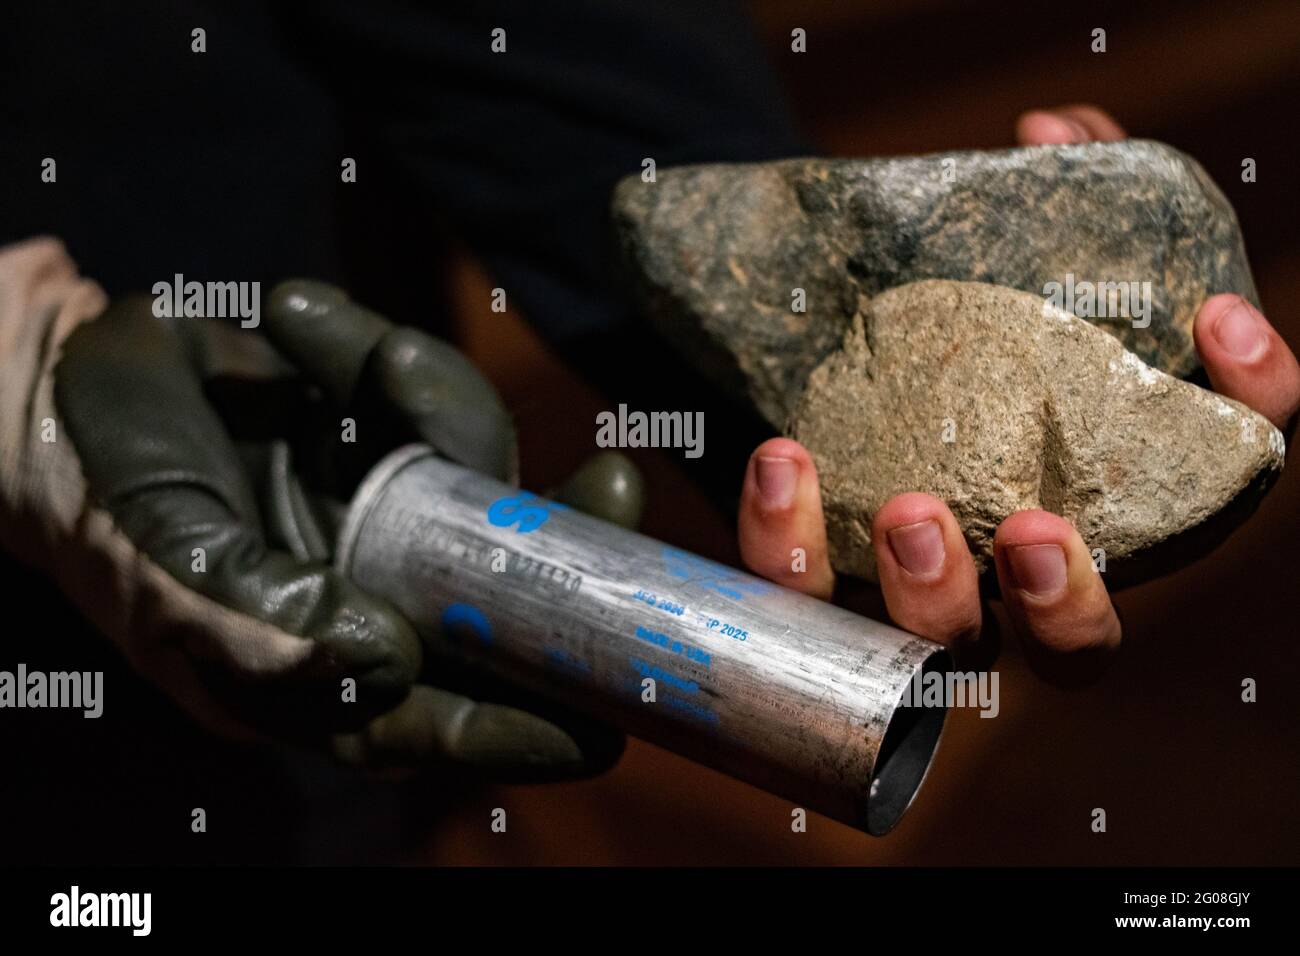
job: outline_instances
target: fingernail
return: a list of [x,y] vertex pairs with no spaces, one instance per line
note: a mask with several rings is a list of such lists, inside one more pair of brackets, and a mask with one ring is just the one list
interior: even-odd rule
[[756,461],[755,477],[761,499],[764,505],[770,508],[777,509],[789,507],[794,500],[798,476],[798,464],[790,458],[768,457],[759,457]]
[[1228,353],[1241,360],[1246,360],[1256,357],[1262,350],[1267,340],[1261,317],[1243,300],[1239,300],[1220,317],[1214,327],[1214,336]]
[[1015,546],[1009,549],[1009,564],[1014,586],[1036,596],[1053,595],[1065,587],[1067,576],[1066,559],[1062,548],[1055,544]]
[[1090,139],[1090,135],[1087,129],[1078,121],[1070,117],[1056,114],[1056,118],[1060,120],[1069,129],[1072,143],[1077,144],[1087,143]]
[[1048,125],[1050,131],[1041,140],[1046,144],[1076,144],[1088,142],[1089,136],[1087,131],[1080,123],[1069,117],[1050,111],[1034,111],[1033,115],[1039,118],[1040,125]]
[[920,575],[932,573],[940,567],[944,558],[944,546],[941,531],[937,522],[931,519],[891,529],[888,533],[889,545],[900,565],[908,572]]

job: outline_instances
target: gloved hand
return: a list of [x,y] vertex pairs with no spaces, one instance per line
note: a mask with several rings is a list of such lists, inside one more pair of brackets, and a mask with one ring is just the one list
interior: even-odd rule
[[[0,250],[0,545],[47,572],[138,669],[209,727],[228,733],[327,743],[343,756],[362,762],[405,765],[451,762],[510,779],[546,779],[603,770],[622,751],[620,734],[553,710],[546,717],[503,703],[482,703],[423,682],[420,640],[395,608],[337,575],[328,564],[338,518],[352,486],[381,455],[406,441],[426,441],[448,458],[506,480],[515,479],[515,439],[510,417],[487,382],[453,348],[415,329],[398,328],[323,283],[282,283],[268,297],[261,334],[194,319],[157,319],[146,296],[107,303],[99,287],[80,277],[58,242],[43,238]],[[569,503],[613,520],[634,523],[640,506],[640,481],[625,459],[605,456],[571,478]],[[303,375],[286,377],[285,359]]]

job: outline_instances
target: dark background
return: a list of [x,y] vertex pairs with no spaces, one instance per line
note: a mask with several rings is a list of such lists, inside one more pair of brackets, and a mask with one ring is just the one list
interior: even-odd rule
[[[635,740],[617,769],[594,782],[533,787],[488,787],[424,778],[396,784],[332,770],[321,760],[245,750],[206,740],[157,694],[109,674],[110,713],[100,721],[10,711],[0,717],[0,809],[11,827],[0,861],[257,861],[478,863],[1199,864],[1297,863],[1300,857],[1296,624],[1300,478],[1291,467],[1251,522],[1200,564],[1117,597],[1126,627],[1125,652],[1099,685],[1081,692],[1056,691],[1032,679],[1012,641],[1000,661],[1002,713],[995,721],[955,711],[927,784],[894,834],[877,840],[814,815],[805,834],[789,832],[789,803]],[[1168,141],[1199,159],[1237,208],[1265,312],[1293,347],[1300,343],[1300,167],[1293,136],[1300,91],[1300,13],[1290,0],[1237,5],[1208,2],[1064,5],[1023,2],[969,4],[932,0],[861,3],[768,0],[751,4],[760,37],[807,138],[825,154],[851,156],[1010,145],[1015,118],[1022,109],[1088,100],[1109,109],[1132,135]],[[279,219],[301,205],[289,193],[246,227],[279,237],[285,272],[368,257],[414,278],[379,304],[404,319],[429,302],[420,283],[449,292],[450,311],[438,322],[492,378],[519,420],[525,486],[548,488],[594,451],[594,415],[627,399],[613,382],[603,394],[579,378],[519,314],[490,313],[490,288],[502,281],[461,245],[445,253],[433,234],[395,254],[381,230],[352,236],[342,249],[328,238],[333,212],[286,224]],[[679,454],[635,452],[650,482],[646,532],[711,557],[737,561],[731,519],[702,493]],[[106,649],[66,642],[56,594],[8,579],[5,666],[20,659],[44,669],[114,667]],[[169,157],[167,127],[139,145],[138,162],[164,172],[247,150],[196,115],[179,118],[199,131]],[[289,152],[333,154],[330,136],[305,142],[254,96],[246,114],[263,129],[265,175],[293,184],[305,173],[277,158]],[[157,216],[161,245],[191,210],[132,210],[119,195],[102,193],[113,216]],[[111,85],[81,118],[103,125],[139,114],[140,104],[112,96]],[[177,271],[255,276],[263,263],[242,263],[235,237],[229,256]],[[713,415],[706,421],[706,448],[724,440],[728,422]],[[70,130],[66,148],[93,161],[93,141]],[[796,25],[808,30],[808,53],[791,54],[788,34]],[[488,817],[495,806],[509,810],[508,834],[492,834]],[[190,808],[207,809],[209,833],[189,833]],[[108,267],[131,256],[100,244],[92,252]],[[1259,703],[1239,701],[1244,677],[1259,681]],[[1108,53],[1089,52],[1092,28],[1106,28]],[[1090,832],[1094,807],[1107,811],[1108,833]],[[1241,183],[1241,160],[1258,162],[1258,182]],[[239,62],[211,62],[203,68],[239,75]],[[39,642],[40,658],[13,648]]]

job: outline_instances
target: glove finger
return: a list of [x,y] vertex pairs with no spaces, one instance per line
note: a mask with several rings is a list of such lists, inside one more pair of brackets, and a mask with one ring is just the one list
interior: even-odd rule
[[517,441],[512,419],[492,386],[457,349],[419,330],[398,327],[377,345],[369,374],[386,406],[399,414],[421,440],[433,446],[443,456],[482,473],[513,483],[518,475]]
[[337,408],[347,407],[352,403],[365,367],[376,344],[395,327],[385,318],[350,300],[343,290],[323,282],[295,279],[278,283],[270,293],[262,330],[282,356],[294,365],[306,378],[320,387]]
[[282,354],[318,383],[339,407],[361,410],[357,428],[388,437],[392,423],[384,419],[393,415],[405,427],[405,440],[424,440],[445,457],[495,477],[513,481],[517,471],[516,439],[510,416],[492,386],[457,349],[421,331],[395,326],[349,299],[338,289],[321,283],[291,279],[272,290],[265,323],[266,333]]
[[566,721],[556,723],[528,710],[493,702],[479,702],[447,690],[418,683],[400,706],[370,722],[361,733],[336,737],[333,744],[336,755],[348,762],[374,767],[448,764],[502,782],[540,782],[585,777],[605,771],[617,761],[624,747],[622,734],[600,725]]
[[606,451],[594,455],[573,472],[552,497],[592,516],[634,530],[639,526],[644,506],[644,481],[640,471],[630,458],[617,451]]
[[[289,669],[266,673],[261,649],[239,639],[247,630],[215,613],[198,628],[210,637],[207,647],[190,644],[198,672],[238,717],[264,730],[318,732],[321,721],[334,728],[353,728],[401,700],[418,672],[422,651],[412,628],[389,603],[369,596],[322,564],[299,565],[289,554],[267,548],[256,503],[230,439],[210,406],[175,334],[153,317],[147,297],[116,302],[102,317],[79,327],[66,341],[55,374],[55,398],[91,490],[133,544],[182,585],[229,609],[313,642],[311,653]],[[350,696],[342,681],[355,680]]]

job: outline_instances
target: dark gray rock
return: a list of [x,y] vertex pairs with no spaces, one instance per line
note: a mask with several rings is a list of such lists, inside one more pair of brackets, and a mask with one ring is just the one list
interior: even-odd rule
[[[1235,291],[1258,305],[1235,214],[1197,162],[1162,143],[1133,141],[969,152],[873,160],[800,159],[758,164],[718,164],[661,170],[655,184],[631,176],[618,185],[614,203],[615,221],[652,316],[704,369],[750,399],[775,426],[783,427],[812,369],[833,350],[871,297],[892,286],[929,278],[980,281],[1047,296],[1050,283],[1112,283],[1150,283],[1150,313],[1134,315],[1090,316],[1086,296],[1058,303],[1114,334],[1145,363],[1179,377],[1198,365],[1190,328],[1199,305],[1211,294]],[[792,310],[794,289],[804,290],[806,312]]]

